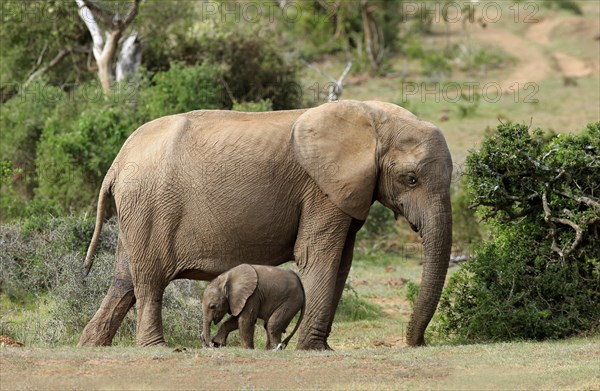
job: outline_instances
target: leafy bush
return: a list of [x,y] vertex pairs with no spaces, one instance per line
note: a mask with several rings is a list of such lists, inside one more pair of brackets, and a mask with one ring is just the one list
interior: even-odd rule
[[75,99],[62,102],[47,120],[37,147],[36,167],[38,184],[35,194],[36,199],[45,202],[63,214],[67,214],[71,211],[84,210],[93,211],[102,179],[126,138],[141,124],[134,101],[130,100],[127,91],[117,92],[111,97],[104,98],[97,84],[89,84],[80,87]]
[[205,28],[193,36],[186,33],[177,34],[174,38],[172,47],[166,50],[165,57],[193,66],[205,63],[218,65],[222,67],[221,76],[213,79],[226,88],[226,92],[220,95],[222,107],[231,108],[234,101],[242,102],[266,100],[270,100],[275,110],[298,108],[301,100],[301,92],[297,78],[297,66],[284,58],[268,39],[255,34],[249,35],[237,29],[229,29],[211,24],[210,28]]
[[37,184],[35,172],[36,147],[44,128],[46,120],[66,96],[64,92],[58,88],[49,85],[42,80],[28,86],[23,95],[18,96],[0,105],[0,157],[6,177],[0,184],[0,193],[2,200],[0,204],[0,215],[3,221],[24,216],[25,205],[33,196],[33,190]]
[[173,62],[168,71],[155,73],[151,78],[147,78],[146,86],[140,92],[139,107],[142,117],[142,123],[162,116],[181,113],[193,110],[204,109],[219,109],[224,107],[225,91],[220,81],[223,75],[222,69],[217,66],[204,63],[193,66],[185,66],[181,63]]
[[467,341],[560,338],[570,335],[598,330],[600,315],[600,207],[597,193],[600,180],[600,123],[593,123],[579,135],[551,135],[538,130],[530,134],[524,125],[498,125],[497,133],[486,137],[479,151],[471,152],[467,159],[467,182],[473,202],[479,206],[479,213],[493,227],[494,239],[481,244],[475,251],[475,258],[453,275],[442,296],[435,329],[440,333],[453,335]]

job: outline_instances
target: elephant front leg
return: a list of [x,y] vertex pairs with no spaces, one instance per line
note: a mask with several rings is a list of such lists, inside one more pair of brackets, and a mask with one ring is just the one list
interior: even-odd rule
[[[335,290],[332,305],[334,316],[338,306],[344,290],[346,281],[349,274],[352,263],[355,240],[356,234],[364,224],[364,221],[353,219],[351,223],[342,254],[337,276]],[[328,328],[327,335],[331,332],[334,317],[331,317]]]
[[248,349],[254,349],[254,331],[256,320],[251,318],[245,317],[240,317],[238,322],[239,326],[240,337],[241,347]]
[[334,299],[336,295],[336,286],[342,253],[350,224],[352,218],[337,209],[337,213],[330,215],[324,213],[319,216],[317,221],[309,221],[302,227],[295,249],[295,259],[298,265],[305,292],[305,314],[299,332],[298,349],[330,350],[327,340],[330,331],[330,327],[334,314]]
[[238,318],[231,316],[225,322],[221,324],[216,335],[212,340],[215,346],[215,347],[219,347],[226,346],[228,335],[234,330],[238,329]]

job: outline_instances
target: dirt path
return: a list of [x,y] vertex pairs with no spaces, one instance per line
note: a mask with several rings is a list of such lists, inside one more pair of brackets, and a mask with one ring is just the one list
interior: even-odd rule
[[553,56],[556,61],[558,67],[561,72],[565,77],[570,78],[575,78],[589,76],[593,70],[593,66],[579,59],[564,53],[558,51],[553,53]]
[[531,25],[528,29],[525,35],[527,39],[538,43],[544,45],[548,45],[551,43],[550,36],[553,29],[560,24],[560,19],[555,18],[553,19],[544,19],[536,23]]
[[491,44],[498,45],[505,51],[520,61],[507,78],[499,83],[504,93],[509,93],[517,88],[523,88],[529,83],[542,81],[551,70],[550,63],[542,51],[536,45],[532,45],[531,41],[520,37],[506,30],[498,28],[494,26],[490,26],[485,33],[478,34],[476,38]]
[[[551,32],[563,22],[560,18],[542,19],[537,23],[530,25],[523,38],[507,30],[492,25],[477,35],[477,39],[492,44],[498,45],[506,52],[520,60],[518,64],[507,78],[500,83],[503,92],[508,93],[515,90],[516,86],[523,88],[527,83],[538,82],[542,80],[551,73],[553,65],[552,61],[544,52],[543,48],[552,45]],[[555,50],[552,54],[552,59],[558,69],[565,77],[570,79],[588,76],[593,73],[593,65],[573,56]]]

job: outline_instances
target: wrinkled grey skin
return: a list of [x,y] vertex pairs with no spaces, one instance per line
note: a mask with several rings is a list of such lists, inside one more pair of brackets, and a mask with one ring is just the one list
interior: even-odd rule
[[[302,319],[304,310],[304,291],[299,276],[293,271],[276,267],[242,264],[222,274],[210,283],[206,288],[203,295],[203,330],[202,337],[204,346],[215,347],[225,346],[229,333],[239,328],[242,348],[254,349],[254,325],[258,319],[263,319],[267,336],[266,350],[281,347],[281,336],[297,312],[301,311],[300,318],[294,329],[283,343],[284,348],[294,335]],[[228,312],[231,316],[220,327],[214,339],[210,338],[210,323],[218,324]]]
[[409,346],[423,345],[425,330],[436,309],[447,271],[452,239],[452,223],[449,191],[452,167],[451,157],[442,133],[432,124],[422,121],[401,107],[383,102],[340,101],[305,110],[259,113],[241,113],[226,111],[197,111],[160,118],[144,125],[131,135],[115,159],[102,184],[98,204],[96,227],[84,266],[89,271],[102,226],[105,206],[110,195],[115,199],[119,222],[119,231],[114,280],[99,309],[82,333],[79,345],[109,345],[127,312],[135,302],[137,310],[137,344],[142,345],[164,344],[161,314],[163,291],[170,281],[180,278],[211,280],[222,273],[250,259],[274,266],[292,260],[296,262],[306,294],[306,311],[299,333],[298,349],[328,349],[327,339],[352,261],[355,236],[367,217],[370,206],[376,200],[407,220],[422,237],[424,257],[421,286],[407,330],[406,341]]

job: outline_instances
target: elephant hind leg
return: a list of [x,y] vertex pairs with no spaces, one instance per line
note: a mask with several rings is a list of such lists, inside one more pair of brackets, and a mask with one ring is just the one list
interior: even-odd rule
[[136,344],[139,346],[144,346],[165,345],[162,323],[162,303],[164,288],[153,284],[136,284],[135,289],[135,295],[137,299],[137,317]]
[[131,280],[123,280],[115,278],[104,299],[100,307],[92,319],[86,326],[80,338],[78,346],[108,346],[112,344],[112,341],[122,321],[129,310],[135,302],[134,289]]
[[132,279],[129,267],[128,255],[120,238],[119,238],[117,246],[113,281],[97,312],[86,326],[80,338],[78,346],[108,346],[112,344],[113,338],[127,313],[136,301]]

